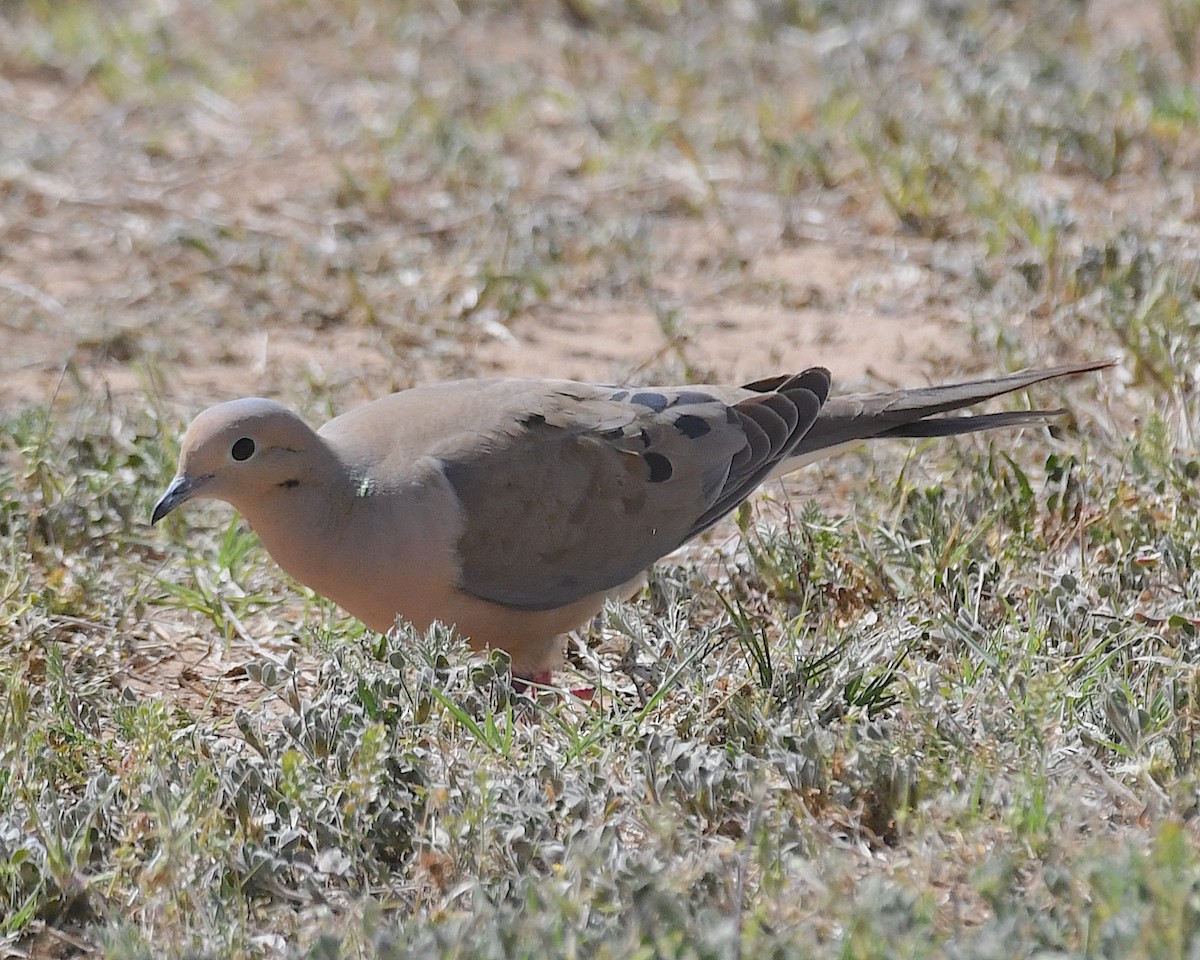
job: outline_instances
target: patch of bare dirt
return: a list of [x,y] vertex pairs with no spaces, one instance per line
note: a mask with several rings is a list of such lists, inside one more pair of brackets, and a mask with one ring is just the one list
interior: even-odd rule
[[[654,166],[665,187],[579,179],[580,156],[596,136],[553,90],[593,76],[601,62],[626,77],[633,72],[626,51],[599,38],[572,67],[541,26],[523,17],[427,18],[427,35],[409,42],[357,29],[331,34],[325,21],[292,13],[261,43],[254,75],[222,89],[200,84],[191,95],[112,102],[97,85],[53,70],[31,70],[10,50],[12,80],[0,84],[0,108],[12,118],[0,177],[0,326],[7,346],[0,358],[0,402],[11,408],[89,390],[136,398],[155,386],[186,416],[210,402],[246,394],[282,395],[302,404],[304,391],[332,390],[343,407],[425,380],[482,373],[621,379],[700,372],[725,381],[821,362],[849,383],[870,372],[890,381],[923,382],[931,363],[964,358],[963,317],[943,303],[930,310],[939,277],[911,263],[902,244],[885,253],[842,241],[852,220],[794,250],[779,245],[779,214],[734,171],[713,183],[724,212],[653,214],[657,255],[650,278],[656,289],[615,299],[567,291],[519,310],[503,323],[476,324],[469,305],[479,286],[479,241],[488,221],[447,194],[447,182],[423,181],[417,168],[394,166],[380,145],[415,98],[445,96],[449,112],[468,94],[440,55],[471,63],[480,82],[535,69],[551,85],[524,106],[540,121],[516,147],[548,195],[590,214],[607,203],[644,217],[629,199],[643,191],[648,205],[708,195],[687,157]],[[235,25],[185,5],[181,22],[232,64],[246,52]],[[746,259],[741,283],[708,266],[732,250]],[[676,315],[679,329],[666,336],[656,313]],[[751,243],[727,235],[730,218]]]

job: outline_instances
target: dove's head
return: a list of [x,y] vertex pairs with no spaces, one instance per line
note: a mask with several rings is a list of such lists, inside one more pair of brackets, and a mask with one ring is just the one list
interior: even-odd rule
[[249,517],[255,513],[255,504],[311,481],[314,464],[321,460],[322,440],[296,414],[274,401],[249,397],[213,406],[197,416],[183,436],[178,473],[154,508],[151,520],[153,524],[190,499],[218,499],[229,503]]

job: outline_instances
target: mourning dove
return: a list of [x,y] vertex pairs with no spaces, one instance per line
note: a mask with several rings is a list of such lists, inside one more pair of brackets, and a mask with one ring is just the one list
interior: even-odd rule
[[454,626],[475,647],[507,650],[517,673],[528,676],[553,666],[560,658],[562,634],[589,621],[608,599],[636,592],[649,566],[722,518],[767,480],[865,439],[945,436],[998,427],[1040,424],[1065,411],[1026,411],[952,417],[935,416],[1038,383],[1109,366],[1106,361],[1028,371],[969,383],[829,398],[831,374],[821,367],[740,386],[618,387],[559,380],[468,380],[421,387],[387,396],[337,417],[315,432],[296,414],[272,400],[253,398],[222,403],[199,414],[184,435],[178,473],[152,512],[154,524],[189,499],[222,499],[244,515],[282,569],[378,631],[388,631],[399,616],[423,631],[435,620]]

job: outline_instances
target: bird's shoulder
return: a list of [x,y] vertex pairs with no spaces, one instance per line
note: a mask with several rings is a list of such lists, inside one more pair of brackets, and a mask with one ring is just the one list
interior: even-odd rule
[[636,434],[648,423],[658,419],[676,420],[683,414],[722,419],[727,405],[738,398],[725,395],[730,389],[715,387],[631,387],[564,380],[510,378],[463,380],[421,386],[392,394],[345,413],[324,425],[318,432],[325,441],[353,462],[414,462],[426,457],[448,460],[472,458],[551,435],[590,433],[618,441],[624,434]]

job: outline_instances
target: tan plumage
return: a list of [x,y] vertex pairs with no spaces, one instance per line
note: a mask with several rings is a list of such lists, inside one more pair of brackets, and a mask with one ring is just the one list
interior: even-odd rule
[[821,368],[742,386],[616,387],[555,380],[486,380],[450,382],[397,393],[351,411],[313,432],[296,414],[267,399],[236,400],[210,408],[196,418],[184,437],[178,474],[154,510],[153,523],[190,498],[224,499],[244,515],[281,568],[377,630],[386,631],[400,615],[421,630],[437,619],[453,625],[476,646],[508,650],[518,672],[529,673],[554,665],[560,654],[559,636],[595,616],[606,598],[633,593],[649,566],[730,511],[764,481],[850,444],[879,437],[927,437],[1043,422],[1063,411],[1029,411],[947,418],[935,416],[1042,381],[1103,368],[1107,361],[1019,373],[993,380],[831,399],[829,372]]

